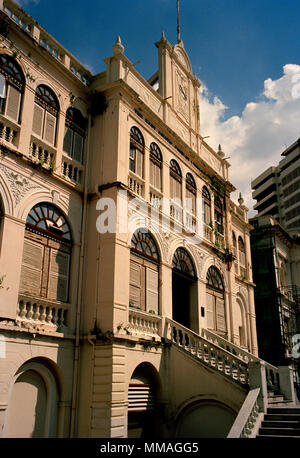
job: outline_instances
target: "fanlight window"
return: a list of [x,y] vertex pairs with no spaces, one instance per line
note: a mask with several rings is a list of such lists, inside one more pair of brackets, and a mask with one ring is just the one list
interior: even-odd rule
[[157,261],[159,259],[157,247],[152,237],[149,233],[149,232],[141,230],[137,230],[134,234],[131,241],[131,247],[137,252],[142,255],[148,256]]
[[134,233],[131,242],[130,269],[130,283],[129,306],[135,308],[148,312],[159,314],[159,277],[158,266],[159,256],[157,247],[153,238],[146,230],[140,229]]
[[215,217],[215,224],[217,231],[221,234],[225,233],[224,232],[223,223],[223,207],[220,198],[217,196],[215,196],[214,203],[215,213],[214,211]]
[[44,85],[37,86],[35,97],[35,102],[33,120],[33,125],[32,129],[34,134],[35,134],[49,143],[54,145],[55,141],[57,120],[58,116],[59,108],[59,104],[57,99],[54,93],[51,89]]
[[24,241],[20,288],[21,293],[57,301],[68,302],[69,278],[72,245],[70,228],[64,216],[59,209],[51,204],[45,203],[41,203],[34,206],[29,213],[27,218]]
[[17,62],[10,56],[2,54],[0,57],[0,113],[18,123],[19,121],[22,96],[24,89],[25,82],[23,73]]
[[129,169],[136,174],[142,178],[144,174],[144,139],[140,131],[137,127],[133,126],[130,131],[130,146],[129,165]]
[[223,291],[224,289],[222,278],[218,270],[213,266],[211,266],[208,270],[206,278],[207,285],[218,290]]
[[187,199],[186,204],[188,212],[193,214],[194,216],[196,213],[196,194],[197,190],[195,181],[193,177],[190,173],[187,173],[186,178],[186,197]]
[[155,188],[161,191],[162,187],[162,155],[160,149],[157,144],[153,142],[153,143],[150,144],[150,185],[151,185]]
[[182,273],[188,275],[192,277],[196,277],[193,262],[190,256],[187,251],[183,248],[178,248],[175,252],[173,257],[172,264],[173,268]]
[[83,156],[84,140],[86,128],[86,120],[78,109],[71,107],[69,107],[66,113],[65,132],[64,137],[63,150],[72,158],[81,164],[83,161]]
[[211,223],[211,197],[209,192],[207,188],[204,186],[202,189],[202,197],[203,201],[202,214],[203,222],[208,225]]

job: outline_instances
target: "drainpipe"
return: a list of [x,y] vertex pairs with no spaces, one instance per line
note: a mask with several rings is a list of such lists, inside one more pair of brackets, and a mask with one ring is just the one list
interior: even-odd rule
[[80,341],[80,332],[81,310],[82,293],[83,273],[83,269],[85,245],[86,225],[87,201],[87,186],[88,170],[90,150],[90,135],[91,117],[89,114],[88,119],[88,133],[87,140],[85,172],[84,181],[84,185],[83,208],[81,224],[81,232],[80,255],[78,278],[77,304],[76,309],[75,332],[75,351],[74,360],[73,383],[70,431],[70,437],[73,438],[75,433],[75,424],[77,400],[78,383],[79,365]]

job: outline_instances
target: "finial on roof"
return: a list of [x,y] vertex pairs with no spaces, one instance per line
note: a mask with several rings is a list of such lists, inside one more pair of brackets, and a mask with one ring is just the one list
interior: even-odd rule
[[164,31],[162,31],[161,40],[161,41],[165,41],[166,39]]
[[119,53],[123,54],[124,53],[124,49],[125,49],[123,45],[122,44],[120,36],[118,36],[116,40],[115,44],[112,49],[114,54],[116,55],[117,54],[121,54]]
[[224,158],[225,155],[223,151],[222,150],[220,143],[218,146],[218,155],[222,158]]
[[244,203],[244,198],[243,200],[242,195],[240,191],[239,196],[238,202],[241,207]]

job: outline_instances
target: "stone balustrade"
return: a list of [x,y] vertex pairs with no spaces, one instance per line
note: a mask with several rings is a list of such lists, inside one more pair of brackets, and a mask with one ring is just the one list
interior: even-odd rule
[[142,197],[143,197],[144,193],[144,181],[131,172],[128,178],[128,186],[131,191],[136,194]]
[[204,223],[203,224],[203,235],[204,239],[209,240],[207,241],[212,242],[213,240],[213,231],[212,227]]
[[56,159],[56,151],[55,149],[45,145],[42,141],[32,136],[30,144],[29,156],[32,161],[38,164],[54,171],[55,167]]
[[139,310],[129,309],[129,323],[126,327],[127,332],[133,335],[143,337],[160,338],[160,329],[161,317],[157,315],[148,313]]
[[247,438],[254,437],[253,432],[255,432],[255,427],[258,421],[260,416],[259,412],[258,397],[260,393],[260,388],[255,388],[250,390],[237,416],[233,425],[232,426],[227,438]]
[[169,319],[166,320],[167,325],[166,338],[178,346],[186,351],[206,365],[212,368],[230,378],[230,379],[243,385],[247,385],[249,379],[248,368],[247,364],[244,360],[222,348],[207,340],[192,331]]
[[4,116],[0,115],[0,142],[3,146],[7,146],[8,148],[12,148],[16,151],[18,144],[18,136],[20,128],[15,123],[11,122],[6,118]]
[[70,182],[79,186],[83,186],[83,173],[84,167],[81,165],[76,161],[63,154],[62,159],[61,171],[63,178]]
[[68,326],[68,322],[70,310],[70,304],[68,304],[30,296],[26,295],[19,295],[16,322],[18,326],[39,331],[40,330],[55,332],[60,331],[60,332]]

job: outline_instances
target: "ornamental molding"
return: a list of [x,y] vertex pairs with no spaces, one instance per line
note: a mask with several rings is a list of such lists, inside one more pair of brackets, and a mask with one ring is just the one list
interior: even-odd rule
[[4,179],[8,185],[15,202],[16,206],[20,203],[23,198],[33,189],[44,189],[44,188],[32,180],[28,178],[22,174],[11,169],[1,164],[0,167],[0,172],[5,176]]

